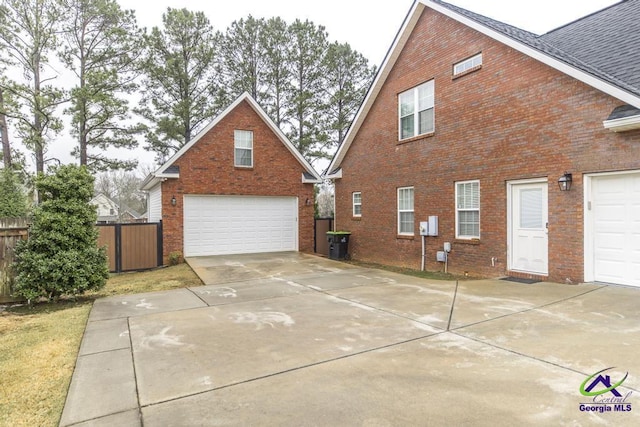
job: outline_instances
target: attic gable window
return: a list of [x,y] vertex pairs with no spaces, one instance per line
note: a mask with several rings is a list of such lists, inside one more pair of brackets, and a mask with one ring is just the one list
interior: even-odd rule
[[411,138],[416,136],[434,132],[434,81],[432,80],[400,94],[398,98],[399,102],[399,128],[400,140]]
[[237,167],[253,167],[253,131],[238,130],[234,130],[234,147],[235,151],[234,156],[234,165]]
[[482,53],[481,53],[469,58],[457,63],[453,67],[453,75],[456,76],[463,74],[469,71],[472,71],[481,67],[482,63]]

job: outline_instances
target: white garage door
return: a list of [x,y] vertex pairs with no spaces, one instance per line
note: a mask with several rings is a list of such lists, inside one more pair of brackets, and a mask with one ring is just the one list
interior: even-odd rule
[[296,251],[298,247],[298,216],[297,197],[257,197],[235,196],[184,196],[184,248],[185,256],[195,256],[285,251]]
[[627,285],[640,286],[640,173],[593,177],[592,182],[593,235],[594,273],[594,280],[599,281]]

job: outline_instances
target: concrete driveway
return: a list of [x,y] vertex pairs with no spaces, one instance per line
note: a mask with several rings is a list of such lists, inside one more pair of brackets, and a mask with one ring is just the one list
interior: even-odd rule
[[[187,260],[206,285],[194,288],[98,299],[91,311],[60,425],[176,426],[271,425],[296,426],[497,425],[640,425],[640,289],[601,285],[525,284],[496,280],[452,282],[428,280],[360,267],[299,253],[194,258]],[[579,390],[602,391],[626,375],[624,383],[598,396],[583,396]],[[609,367],[614,368],[586,381],[589,376]]]

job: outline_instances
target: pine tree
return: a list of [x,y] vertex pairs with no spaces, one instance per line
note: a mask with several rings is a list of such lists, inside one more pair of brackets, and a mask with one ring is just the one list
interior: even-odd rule
[[225,85],[231,89],[231,93],[237,96],[244,92],[249,93],[257,102],[261,102],[264,90],[263,84],[264,80],[263,76],[266,58],[266,53],[263,44],[266,24],[264,19],[255,19],[250,15],[245,19],[241,19],[232,23],[225,34],[221,50],[223,56],[225,75]]
[[141,65],[144,77],[142,83],[142,98],[137,112],[152,124],[145,135],[149,144],[146,148],[157,153],[158,160],[162,161],[174,153],[190,140],[220,110],[226,99],[221,100],[222,95],[216,72],[220,34],[216,33],[203,13],[169,8],[163,16],[163,28],[154,27],[145,38],[146,51]]
[[25,83],[9,82],[0,82],[5,96],[11,96],[20,107],[7,117],[16,119],[16,126],[24,144],[34,153],[37,172],[44,172],[46,146],[52,134],[61,132],[62,122],[56,115],[56,109],[64,100],[64,92],[50,83],[56,76],[46,76],[43,71],[48,70],[48,55],[55,50],[62,12],[59,0],[4,0],[3,25],[0,25],[0,50],[21,68],[26,78]]
[[75,74],[76,84],[71,93],[71,106],[64,111],[71,116],[72,127],[71,132],[78,140],[78,144],[72,153],[80,159],[80,165],[86,165],[93,170],[120,169],[132,170],[138,163],[134,160],[122,160],[106,156],[105,151],[110,148],[132,149],[138,145],[134,136],[138,128],[127,124],[129,117],[128,101],[125,96],[136,90],[136,61],[140,52],[142,35],[138,29],[133,11],[123,11],[115,0],[63,0],[67,11],[63,27],[62,39],[66,42],[60,54],[64,64]]
[[27,209],[26,196],[22,190],[18,179],[14,171],[9,168],[0,169],[0,217],[24,217],[27,213]]

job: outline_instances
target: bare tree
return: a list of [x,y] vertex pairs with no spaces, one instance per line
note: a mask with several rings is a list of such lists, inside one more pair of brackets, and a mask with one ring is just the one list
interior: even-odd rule
[[120,219],[128,208],[138,213],[143,213],[146,209],[146,195],[140,190],[140,186],[142,179],[134,171],[118,170],[114,170],[101,173],[96,176],[94,186],[96,195],[103,194],[115,202],[119,209],[118,216]]

